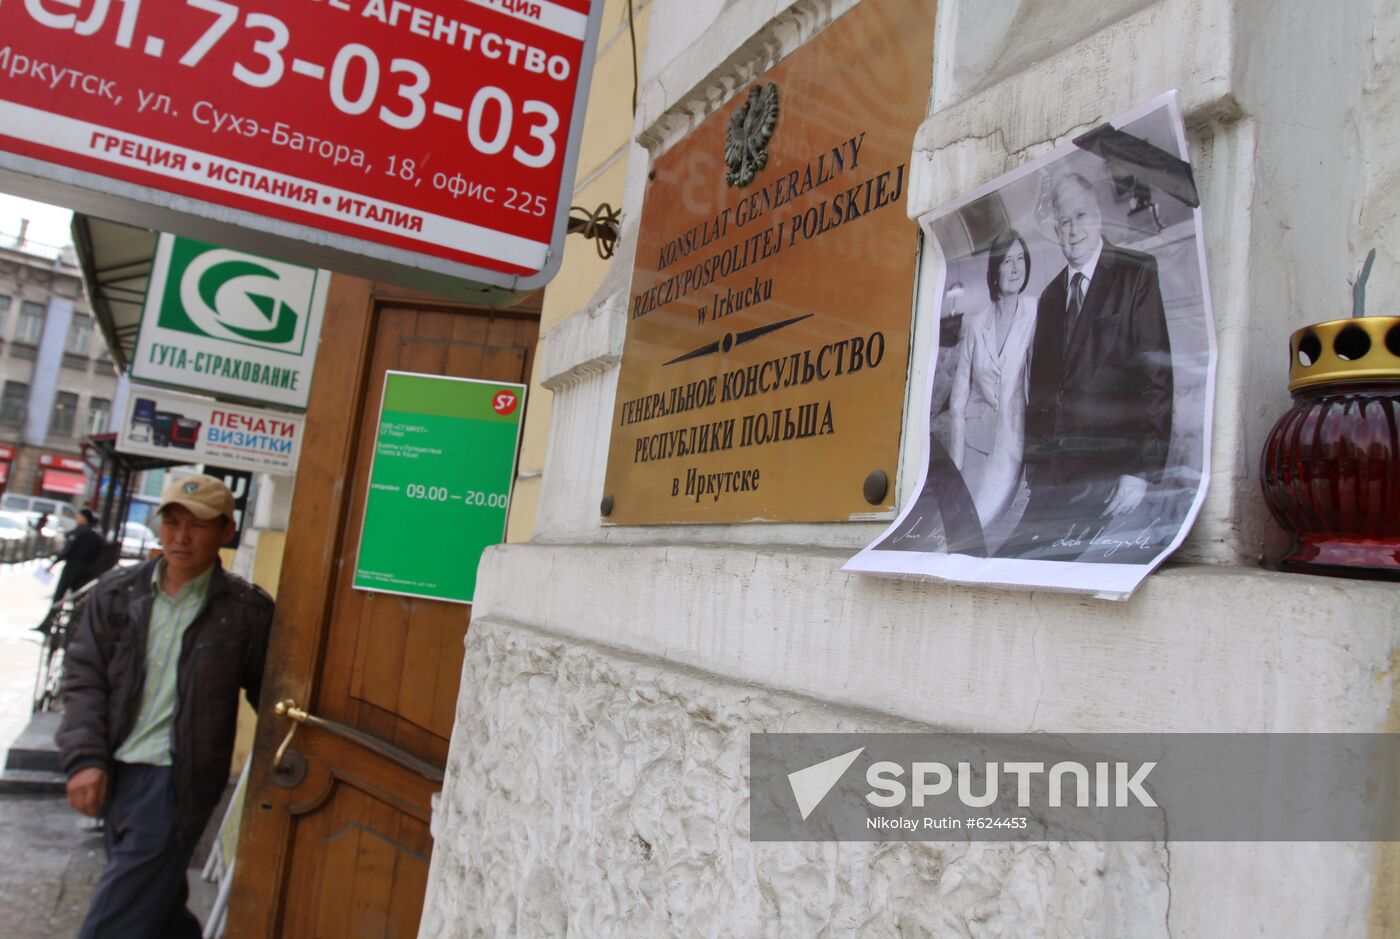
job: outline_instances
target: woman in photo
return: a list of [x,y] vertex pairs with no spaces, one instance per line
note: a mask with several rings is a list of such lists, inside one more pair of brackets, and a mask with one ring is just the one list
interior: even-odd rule
[[1030,255],[1024,239],[1012,228],[996,236],[988,249],[987,282],[992,303],[964,322],[964,339],[960,344],[950,397],[950,453],[970,492],[983,529],[988,529],[1013,501],[1021,481],[1029,351],[1035,328],[1036,310],[1034,297],[1024,296],[1030,275]]

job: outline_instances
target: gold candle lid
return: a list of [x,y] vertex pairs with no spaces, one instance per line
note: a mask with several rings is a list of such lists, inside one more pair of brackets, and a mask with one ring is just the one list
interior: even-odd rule
[[1291,358],[1289,387],[1290,391],[1326,383],[1386,380],[1400,380],[1400,316],[1367,316],[1321,322],[1299,329],[1292,334],[1289,345]]

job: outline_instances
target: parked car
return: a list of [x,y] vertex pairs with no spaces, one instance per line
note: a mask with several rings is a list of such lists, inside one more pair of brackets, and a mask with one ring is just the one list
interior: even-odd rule
[[28,538],[32,530],[26,518],[16,513],[6,512],[0,512],[0,541],[23,541]]
[[78,519],[77,509],[71,503],[47,497],[13,493],[6,493],[0,499],[0,510],[8,512],[30,513],[35,516],[41,513],[49,516],[61,535],[76,526]]
[[128,521],[122,530],[121,545],[121,556],[131,558],[146,558],[152,549],[159,547],[159,540],[153,531],[143,524]]
[[23,512],[0,511],[0,560],[8,562],[24,560],[37,556],[48,557],[58,550],[63,540],[62,535],[52,520],[46,525],[41,533],[36,533],[33,526],[38,516]]

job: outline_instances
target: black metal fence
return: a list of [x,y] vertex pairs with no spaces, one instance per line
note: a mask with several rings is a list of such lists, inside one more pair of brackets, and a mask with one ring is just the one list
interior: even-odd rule
[[52,557],[58,548],[53,538],[37,532],[33,532],[22,538],[17,538],[0,540],[0,563],[19,563],[35,559]]
[[69,593],[60,601],[54,604],[40,626],[43,638],[34,688],[32,710],[36,712],[59,709],[64,659],[74,623],[96,584],[94,579],[77,590]]

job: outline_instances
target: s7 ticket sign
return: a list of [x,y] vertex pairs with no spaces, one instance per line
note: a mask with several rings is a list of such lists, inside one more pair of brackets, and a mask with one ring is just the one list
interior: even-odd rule
[[56,0],[6,0],[0,4],[0,170],[45,180],[92,197],[144,203],[303,244],[299,258],[345,269],[361,257],[510,289],[530,289],[546,282],[559,262],[602,0]]
[[503,541],[522,423],[525,385],[391,371],[385,377],[375,449],[372,459],[353,586],[358,589],[466,603],[472,603],[478,564],[485,548]]

